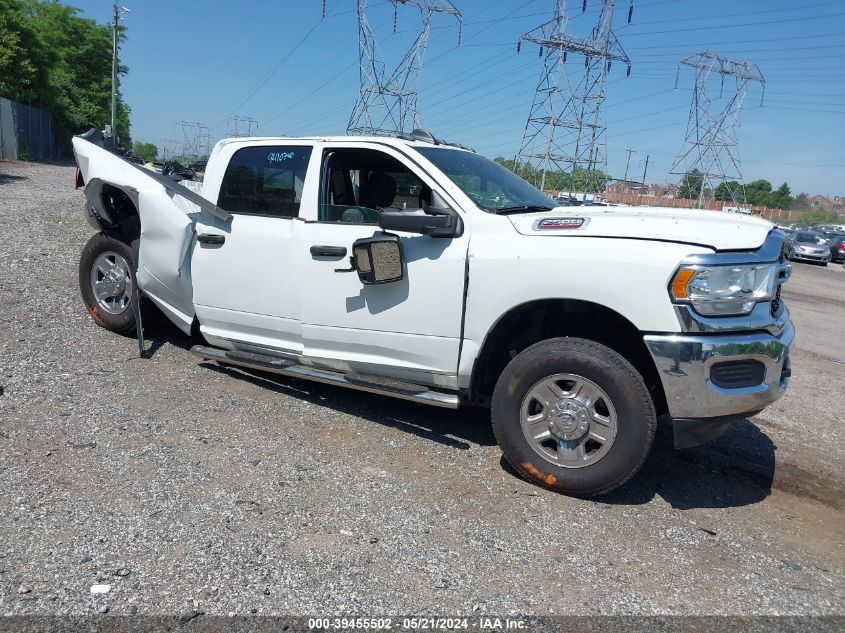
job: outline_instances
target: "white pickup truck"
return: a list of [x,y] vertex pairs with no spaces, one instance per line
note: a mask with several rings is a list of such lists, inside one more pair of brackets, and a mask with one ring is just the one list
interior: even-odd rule
[[794,329],[779,292],[791,269],[783,254],[784,235],[763,219],[716,212],[654,208],[562,207],[506,169],[475,153],[420,132],[392,137],[235,138],[218,142],[210,156],[203,182],[178,182],[133,164],[78,136],[72,142],[85,191],[87,220],[98,230],[81,252],[80,283],[84,302],[97,324],[120,333],[141,332],[140,302],[150,301],[197,344],[191,350],[203,359],[353,388],[441,407],[490,406],[494,433],[509,464],[529,480],[569,495],[590,496],[616,489],[636,473],[649,453],[659,415],[672,419],[677,447],[690,447],[720,435],[732,421],[752,416],[779,397],[787,386]]

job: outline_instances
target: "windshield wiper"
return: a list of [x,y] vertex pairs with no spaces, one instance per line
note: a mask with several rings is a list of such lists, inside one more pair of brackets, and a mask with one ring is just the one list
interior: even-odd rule
[[540,205],[519,205],[517,206],[505,207],[496,209],[492,212],[495,214],[500,215],[514,214],[517,213],[550,211],[554,208]]

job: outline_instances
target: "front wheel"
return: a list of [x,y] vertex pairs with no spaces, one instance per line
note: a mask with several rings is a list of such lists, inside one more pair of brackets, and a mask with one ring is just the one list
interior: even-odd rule
[[565,494],[582,497],[605,494],[627,482],[642,466],[652,445],[656,428],[656,415],[653,403],[642,377],[626,359],[606,346],[588,340],[573,338],[556,338],[543,341],[528,348],[514,358],[499,378],[492,398],[492,421],[494,433],[507,461],[526,479]]
[[109,330],[123,334],[134,333],[136,322],[132,302],[137,295],[134,290],[136,284],[134,256],[129,245],[101,233],[93,236],[86,244],[81,254],[79,268],[79,280],[82,297],[87,309],[96,323]]

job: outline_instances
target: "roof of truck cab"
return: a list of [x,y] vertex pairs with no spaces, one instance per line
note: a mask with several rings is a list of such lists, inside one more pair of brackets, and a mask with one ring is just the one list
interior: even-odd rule
[[240,144],[247,145],[259,142],[276,142],[280,143],[292,141],[335,142],[362,142],[382,144],[394,146],[425,147],[444,147],[473,151],[466,147],[440,140],[436,143],[420,140],[389,136],[362,136],[340,135],[338,136],[267,136],[245,137],[233,137],[221,139],[216,145],[221,146],[231,144]]

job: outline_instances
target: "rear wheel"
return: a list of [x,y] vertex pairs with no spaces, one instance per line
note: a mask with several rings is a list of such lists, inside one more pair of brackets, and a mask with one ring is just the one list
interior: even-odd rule
[[128,334],[134,332],[136,324],[132,302],[136,295],[135,261],[130,245],[101,233],[92,237],[85,246],[80,257],[79,272],[79,280],[82,297],[87,309],[96,323],[109,330],[123,334]]
[[608,493],[628,481],[641,467],[652,445],[656,426],[656,415],[652,400],[640,374],[625,358],[607,347],[588,340],[573,338],[557,338],[540,342],[524,350],[507,366],[497,382],[492,401],[492,420],[494,433],[507,461],[528,480],[569,495],[586,497]]

